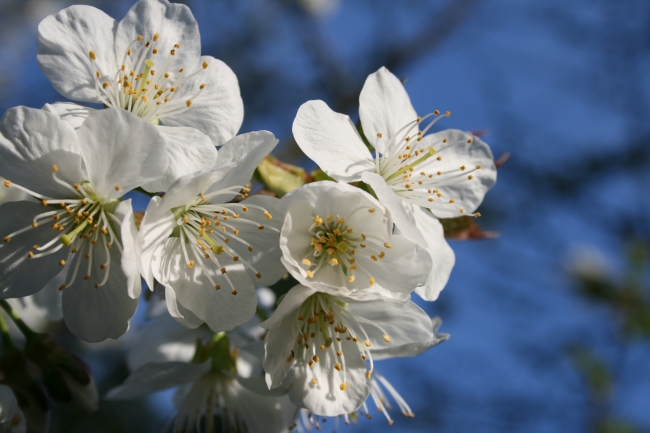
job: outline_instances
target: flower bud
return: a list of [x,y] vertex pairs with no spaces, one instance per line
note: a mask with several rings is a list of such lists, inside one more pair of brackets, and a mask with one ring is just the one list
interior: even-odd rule
[[307,183],[309,177],[307,173],[303,168],[284,163],[269,155],[257,166],[257,172],[268,189],[272,191],[280,197],[284,196],[289,192]]
[[92,412],[98,408],[98,394],[89,369],[81,359],[72,353],[62,350],[51,336],[46,334],[40,334],[28,341],[25,348],[26,357],[41,369],[43,384],[50,398],[57,403],[86,412]]

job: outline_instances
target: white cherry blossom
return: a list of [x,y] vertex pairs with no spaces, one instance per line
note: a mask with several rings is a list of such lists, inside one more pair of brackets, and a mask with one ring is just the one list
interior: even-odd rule
[[[270,389],[277,388],[287,390],[292,403],[308,409],[316,415],[337,416],[354,412],[364,403],[370,392],[368,381],[373,375],[375,357],[380,359],[399,353],[403,356],[410,356],[419,353],[414,347],[424,347],[436,340],[429,316],[412,302],[393,302],[381,299],[366,301],[319,292],[299,284],[287,293],[273,315],[260,326],[269,330],[265,339],[265,357],[263,365],[266,375],[266,382]],[[411,347],[406,352],[400,349]]]
[[204,322],[214,331],[230,330],[250,319],[257,305],[255,285],[268,285],[277,281],[285,272],[280,263],[278,233],[282,218],[275,211],[279,199],[271,197],[256,195],[237,203],[229,203],[238,194],[246,195],[250,190],[245,187],[257,165],[277,145],[277,139],[269,132],[263,131],[236,136],[219,150],[218,165],[214,170],[185,176],[179,179],[164,196],[152,199],[142,222],[139,239],[142,272],[150,288],[156,280],[165,286],[165,296],[170,313],[186,326],[195,327]]
[[[174,432],[196,431],[206,433],[220,431],[272,433],[287,433],[294,422],[296,409],[286,396],[262,395],[247,388],[262,388],[264,381],[261,368],[261,360],[257,355],[258,350],[249,346],[235,347],[221,334],[213,334],[201,328],[193,330],[182,328],[172,321],[163,318],[151,323],[133,346],[128,357],[132,372],[124,384],[110,391],[106,397],[110,400],[123,400],[174,387],[179,387],[174,398],[174,403],[178,410],[174,420]],[[196,352],[197,340],[201,341],[200,351]]]
[[129,321],[136,309],[141,288],[134,247],[136,230],[130,200],[121,201],[125,193],[143,183],[156,179],[167,164],[167,153],[155,151],[160,148],[160,135],[154,126],[123,110],[111,109],[94,112],[77,131],[57,116],[42,110],[19,107],[7,110],[0,124],[0,173],[5,179],[4,186],[14,186],[34,199],[7,203],[0,206],[0,230],[3,241],[0,245],[0,297],[4,299],[30,295],[39,291],[67,265],[67,276],[59,289],[63,291],[63,315],[68,328],[81,339],[93,342],[121,336],[127,330]]
[[416,243],[403,236],[392,234],[393,222],[385,207],[364,191],[346,184],[324,181],[305,185],[282,198],[278,209],[286,216],[281,230],[280,245],[283,254],[282,261],[286,268],[300,283],[321,291],[339,295],[382,296],[405,298],[417,287],[427,282],[432,264],[429,255]]
[[[44,19],[39,25],[39,40],[38,63],[57,91],[69,99],[124,109],[160,127],[165,146],[175,164],[170,165],[161,179],[143,186],[150,191],[166,190],[173,181],[183,175],[210,168],[216,157],[215,145],[222,145],[236,134],[243,120],[243,106],[236,77],[229,67],[222,62],[209,56],[202,56],[198,24],[187,6],[162,0],[139,0],[119,23],[101,11],[90,6],[74,5]],[[68,115],[84,117],[91,109],[72,104],[53,104],[54,108],[65,110]]]
[[[366,136],[375,149],[374,158],[368,149],[348,116],[334,112],[322,101],[309,101],[301,106],[293,125],[294,136],[301,149],[329,175],[338,181],[347,182],[364,181],[372,187],[380,202],[389,209],[399,230],[410,239],[420,242],[427,249],[438,264],[427,285],[416,292],[426,300],[435,300],[446,283],[454,263],[453,251],[446,245],[439,222],[432,217],[446,218],[472,214],[481,203],[485,194],[496,181],[496,170],[490,148],[477,137],[459,130],[446,130],[427,135],[428,130],[439,120],[450,114],[436,111],[422,116],[417,115],[401,82],[384,67],[368,77],[360,95],[360,121]],[[414,211],[420,206],[424,212]]]

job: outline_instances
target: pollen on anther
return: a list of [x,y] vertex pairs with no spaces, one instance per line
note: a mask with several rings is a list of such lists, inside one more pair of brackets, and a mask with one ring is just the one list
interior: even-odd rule
[[106,89],[109,87],[110,87],[110,83],[108,82],[104,82],[102,85],[103,88]]
[[474,213],[474,217],[478,218],[482,216],[481,215],[479,212],[475,212],[477,213]]
[[374,213],[376,209],[374,208],[370,208],[372,209],[368,209],[369,214],[370,213]]
[[55,164],[53,164],[52,167],[52,171],[56,173],[57,171],[58,173],[59,169],[57,165]]
[[371,277],[369,281],[370,285],[374,285],[375,283],[375,278],[373,277]]
[[37,228],[38,227],[38,223],[37,222],[33,222],[32,225],[33,228]]
[[34,253],[31,251],[29,251],[28,254],[27,254],[30,259],[34,257]]
[[205,69],[208,67],[208,62],[206,61],[205,60],[202,64],[202,68]]
[[382,138],[383,134],[380,132],[378,132],[377,135],[378,138]]
[[120,185],[117,185],[114,187],[115,191],[120,191],[122,189]]
[[63,284],[59,287],[59,291],[61,291],[67,287],[67,286],[66,284]]
[[389,342],[391,342],[391,340],[389,336],[387,335],[383,335],[383,337],[384,341]]
[[345,391],[347,388],[347,383],[343,382],[345,383],[343,383],[340,385],[340,389],[341,391]]
[[470,180],[473,179],[473,175],[468,175],[468,179]]
[[302,260],[302,263],[308,266],[312,265],[311,264],[311,261],[305,258],[305,259]]
[[93,61],[97,59],[97,57],[94,51],[90,51],[89,54],[89,56]]
[[259,279],[261,279],[262,276],[261,273],[257,272],[259,273],[256,273],[256,277]]
[[226,274],[227,273],[227,269],[225,268],[221,268],[221,270],[220,270],[222,274]]
[[317,381],[314,377],[313,379],[312,377],[311,382],[313,385],[317,385]]
[[7,180],[4,181],[4,186],[8,188],[11,186],[11,181]]
[[189,108],[192,104],[192,101],[191,100],[187,100],[186,102],[186,106]]
[[237,290],[234,290],[230,293],[233,295],[237,295],[238,294]]
[[461,214],[465,212],[463,208],[460,208],[459,211]]

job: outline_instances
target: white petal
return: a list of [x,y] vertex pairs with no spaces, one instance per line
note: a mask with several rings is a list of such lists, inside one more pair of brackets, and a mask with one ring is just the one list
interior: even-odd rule
[[357,254],[357,262],[371,273],[376,281],[374,286],[369,286],[366,281],[361,279],[361,274],[357,273],[356,283],[363,282],[362,286],[355,286],[367,292],[402,299],[417,287],[426,283],[431,274],[432,261],[426,250],[414,242],[402,236],[397,235],[392,237],[391,242],[392,248],[383,250],[385,253],[385,257],[376,262]]
[[[217,181],[210,187],[210,191],[216,191],[236,186],[245,186],[251,179],[255,170],[262,160],[274,149],[278,142],[274,135],[267,131],[258,131],[236,136],[229,141],[219,149],[219,153],[215,168],[230,166],[237,167],[228,171],[221,179]],[[236,194],[231,195],[220,195],[218,199],[222,202],[230,201]]]
[[171,317],[180,325],[188,329],[195,329],[202,325],[205,322],[199,318],[191,311],[180,304],[177,299],[175,291],[171,287],[167,286],[165,289],[165,298],[167,307]]
[[141,293],[142,288],[138,252],[136,248],[136,239],[138,232],[134,219],[131,199],[121,202],[116,208],[114,214],[121,222],[121,238],[123,249],[121,260],[121,266],[123,271],[127,278],[128,292],[129,296],[134,299],[138,299]]
[[183,362],[165,362],[163,363],[149,363],[142,366],[133,371],[123,384],[109,391],[105,398],[107,400],[123,400],[135,398],[150,393],[155,392],[196,381],[210,370],[210,363],[195,364]]
[[[431,320],[423,310],[410,300],[406,302],[393,302],[382,300],[360,302],[348,299],[348,309],[360,322],[368,334],[371,345],[370,349],[375,360],[384,359],[391,356],[382,356],[386,352],[390,352],[392,357],[398,352],[397,348],[414,343],[425,344],[435,339]],[[386,342],[382,336],[389,336],[390,342]],[[372,322],[378,326],[363,322],[363,319]],[[399,356],[412,356],[412,353],[405,353]]]
[[59,170],[57,176],[70,184],[83,181],[82,162],[77,137],[73,128],[54,114],[41,110],[24,107],[15,107],[6,111],[0,125],[0,175],[5,178],[32,191],[51,197],[57,198],[70,196],[70,191],[52,180],[52,164],[58,165]]
[[[461,216],[458,209],[463,208],[466,213],[472,213],[478,208],[487,192],[496,182],[497,172],[492,153],[488,145],[479,138],[462,131],[450,129],[425,136],[422,141],[424,146],[434,146],[443,160],[439,161],[432,158],[428,161],[428,166],[421,166],[424,171],[440,171],[444,173],[453,170],[457,171],[462,166],[466,167],[465,172],[455,177],[455,181],[449,185],[434,186],[442,195],[443,199],[455,199],[454,207],[444,207],[432,206],[431,209],[434,215],[439,218],[448,218]],[[480,164],[481,168],[472,172],[473,179],[468,179],[468,172]],[[443,183],[447,183],[447,178],[444,174],[441,178]],[[448,144],[442,143],[442,138],[448,138]],[[471,139],[471,144],[466,143]]]
[[148,324],[138,338],[133,342],[127,355],[127,363],[130,369],[134,370],[149,362],[167,362],[171,361],[190,362],[195,354],[197,338],[209,337],[212,333],[204,328],[195,329],[188,329],[180,325],[167,314],[162,317]]
[[[273,317],[262,324],[268,329],[265,339],[264,345],[265,349],[265,357],[263,363],[263,368],[266,373],[265,377],[268,388],[273,389],[280,387],[283,383],[285,377],[294,363],[288,360],[296,341],[295,339],[300,331],[300,323],[297,319],[296,309],[300,304],[296,305],[292,310],[293,302],[290,301],[283,309],[289,311],[281,311],[276,318]],[[283,300],[275,314],[277,314],[285,300]]]
[[[200,69],[202,64],[208,63],[208,67],[179,87],[173,100],[193,100],[190,109],[180,114],[163,118],[162,123],[169,126],[186,126],[195,128],[208,135],[217,146],[222,145],[235,136],[239,130],[243,121],[244,113],[243,101],[241,97],[237,78],[234,73],[224,62],[209,56],[202,56],[196,66]],[[202,84],[206,85],[199,95],[192,99]]]
[[[208,259],[196,257],[188,250],[188,256],[196,262],[191,270],[186,263],[181,247],[180,238],[170,238],[159,248],[154,256],[153,265],[161,275],[160,282],[173,289],[180,304],[192,312],[209,326],[215,332],[230,330],[236,326],[244,323],[254,315],[256,306],[256,295],[253,283],[243,265],[234,263],[230,257],[218,258],[224,262],[220,264],[226,269],[226,275],[222,274],[219,268]],[[231,293],[232,289],[226,278],[229,278],[237,292],[236,296]],[[206,272],[214,280],[214,286],[207,277]],[[199,260],[204,264],[205,270],[201,267]],[[216,290],[215,285],[219,285],[220,289]]]
[[144,39],[143,43],[147,41],[153,41],[154,35],[158,33],[158,40],[152,46],[159,48],[162,55],[166,55],[173,49],[175,44],[180,44],[180,48],[176,50],[174,62],[171,67],[172,70],[197,64],[201,50],[199,29],[190,9],[186,5],[171,3],[165,0],[140,0],[134,4],[118,25],[115,38],[115,57],[120,63],[130,43],[142,35]]
[[[59,261],[66,258],[68,252],[67,248],[63,248],[57,252],[44,257],[29,259],[28,252],[38,253],[32,246],[37,245],[45,245],[57,235],[49,224],[44,223],[14,237],[9,242],[0,242],[0,299],[28,296],[39,291],[53,278],[61,271]],[[8,235],[31,224],[35,216],[48,210],[40,204],[23,201],[4,203],[0,208],[0,236],[3,238]]]
[[455,254],[447,242],[444,236],[444,231],[441,223],[427,211],[413,205],[413,215],[416,226],[423,236],[421,245],[426,248],[432,259],[432,269],[430,277],[425,285],[416,289],[415,292],[424,299],[428,301],[435,301],[445,286],[448,280],[455,263]]
[[196,129],[184,127],[170,127],[161,126],[157,128],[164,141],[168,156],[168,161],[173,161],[167,167],[164,173],[160,173],[160,178],[142,186],[146,191],[153,192],[166,191],[178,179],[183,176],[212,168],[217,157],[217,151],[209,137]]
[[[246,212],[240,212],[241,217],[258,224],[240,222],[241,219],[230,219],[230,224],[239,230],[238,237],[250,243],[253,249],[251,253],[244,244],[237,242],[231,242],[230,247],[234,249],[238,255],[250,263],[261,276],[259,279],[252,270],[248,270],[250,277],[257,286],[266,286],[276,283],[286,272],[280,261],[282,254],[278,240],[278,233],[269,228],[273,227],[279,230],[282,223],[282,215],[276,209],[279,199],[273,197],[258,195],[254,195],[241,202],[242,205],[260,206],[272,215],[272,220],[265,217],[261,210],[252,207]],[[258,225],[264,226],[265,230],[259,230]]]
[[42,110],[52,113],[58,116],[76,130],[78,130],[87,117],[96,110],[92,108],[79,105],[74,103],[66,102],[58,102],[51,104],[45,104],[42,108]]
[[92,187],[103,198],[107,199],[120,197],[130,190],[160,177],[167,167],[167,155],[162,137],[155,126],[122,109],[113,108],[98,111],[89,116],[78,131],[80,147],[88,172]]
[[299,109],[293,124],[293,134],[296,141],[305,154],[318,164],[321,169],[334,179],[345,182],[351,182],[360,180],[362,171],[375,171],[375,166],[371,155],[358,133],[355,126],[347,115],[340,114],[333,111],[321,100],[305,102]]
[[259,325],[266,329],[270,329],[276,326],[279,326],[280,321],[296,310],[309,296],[313,295],[316,291],[304,285],[296,285],[283,296],[282,300],[271,317]]
[[[98,70],[104,75],[113,76],[117,70],[114,46],[114,40],[117,22],[100,10],[89,6],[74,5],[44,19],[38,26],[39,42],[37,60],[41,69],[58,92],[69,99],[90,102],[100,102],[95,87],[95,74]],[[96,60],[92,62],[89,52],[95,52]]]
[[11,422],[17,412],[20,410],[17,401],[13,392],[11,388],[3,384],[0,384],[0,424],[9,423]]
[[[290,400],[297,405],[306,408],[317,415],[328,416],[336,416],[350,413],[356,411],[365,401],[369,394],[370,389],[365,378],[366,368],[365,362],[361,358],[358,348],[354,342],[342,339],[341,345],[344,356],[344,366],[347,389],[344,391],[339,388],[343,380],[343,373],[335,370],[334,366],[340,359],[335,355],[334,350],[319,352],[320,360],[311,367],[305,362],[296,362],[288,374],[287,380],[293,381],[293,385],[289,391]],[[316,384],[312,383],[312,379],[316,379]]]
[[[383,66],[378,71],[368,76],[360,95],[359,102],[359,114],[364,134],[379,152],[383,154],[387,141],[394,137],[399,130],[407,124],[417,119],[417,114],[403,85],[399,79]],[[383,139],[377,139],[377,133],[382,133]]]
[[[83,279],[87,273],[88,261],[83,255],[84,248],[73,258],[69,268],[73,269],[77,261],[81,260],[79,271],[73,284],[63,290],[63,314],[67,328],[80,339],[90,342],[98,342],[109,338],[116,339],[123,335],[128,329],[130,320],[135,312],[139,300],[130,298],[128,291],[128,280],[121,267],[121,256],[116,245],[109,249],[110,257],[110,267],[106,270],[101,270],[100,265],[108,262],[104,246],[99,242],[93,248],[93,260],[90,279]],[[105,285],[95,289],[95,283],[101,282],[106,271],[111,272]]]
[[379,202],[389,210],[395,224],[406,237],[412,240],[416,240],[421,239],[421,235],[412,221],[411,217],[405,209],[401,200],[386,183],[382,177],[375,173],[366,172],[362,176],[363,181],[372,187],[377,196]]
[[290,426],[295,422],[295,414],[297,410],[293,404],[291,404],[288,397],[263,396],[250,391],[238,383],[231,388],[235,398],[232,399],[232,403],[237,413],[244,415],[248,429],[252,432],[267,433],[274,433],[291,431]]
[[61,293],[58,288],[64,283],[67,274],[68,266],[65,266],[54,278],[47,283],[43,289],[33,295],[17,298],[8,299],[7,301],[29,327],[37,332],[47,332],[48,327],[53,321],[57,321],[62,318],[61,299]]
[[[410,342],[397,344],[391,347],[387,347],[390,343],[378,346],[371,347],[373,359],[377,361],[391,358],[410,357],[416,356],[448,340],[451,336],[446,333],[436,333],[441,320],[437,317],[431,319],[433,337],[427,341],[422,338],[418,341],[413,337]],[[425,333],[420,331],[419,333],[423,338]]]
[[156,250],[171,234],[176,226],[176,223],[172,213],[168,210],[159,210],[163,198],[156,196],[151,199],[148,205],[144,216],[141,222],[140,229],[137,239],[137,244],[140,257],[139,257],[141,273],[151,291],[154,287],[154,278],[151,263]]

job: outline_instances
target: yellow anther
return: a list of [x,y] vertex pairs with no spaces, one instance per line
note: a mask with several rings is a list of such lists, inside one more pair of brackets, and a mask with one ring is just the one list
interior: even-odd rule
[[434,113],[434,115],[439,115],[440,113],[440,111],[439,110],[435,110]]
[[364,340],[364,343],[366,347],[371,347],[371,344],[369,340]]
[[337,356],[341,357],[342,356],[342,352],[340,351],[335,352],[337,353]]
[[316,355],[314,355],[312,359],[313,359],[314,362],[319,362],[319,357]]
[[368,380],[370,380],[372,376],[372,373],[369,369],[366,373],[366,375],[365,375]]
[[120,185],[117,185],[114,187],[115,191],[120,191],[122,189]]
[[343,382],[345,383],[343,383],[340,385],[340,389],[341,391],[345,391],[347,388],[347,383]]
[[272,215],[269,212],[265,211],[264,212],[264,216],[268,219],[272,219]]
[[465,212],[466,211],[462,208],[460,208],[459,211],[461,214]]
[[173,50],[170,50],[170,55],[175,56],[175,49],[171,49]]
[[191,100],[187,100],[186,102],[186,106],[189,108],[192,104],[192,101]]
[[465,167],[464,165],[460,167],[460,170],[463,171],[466,169],[466,165]]
[[67,287],[67,286],[66,284],[63,284],[59,287],[59,291],[61,291]]
[[205,60],[202,64],[202,68],[205,69],[208,67],[208,62],[206,61]]
[[202,84],[198,87],[202,90],[207,86],[206,84]]
[[374,285],[375,283],[375,278],[373,277],[371,277],[369,281],[370,285]]
[[248,246],[248,251],[252,252],[253,250],[252,246]]
[[226,274],[227,273],[227,269],[225,268],[221,268],[221,270],[220,270],[222,274]]
[[317,382],[315,378],[313,378],[312,377],[311,382],[313,385],[317,385]]
[[158,41],[159,37],[159,33],[157,32],[156,32],[153,37],[153,41],[155,42]]
[[230,293],[233,295],[237,295],[238,294],[237,290],[234,290]]
[[143,39],[143,36],[141,35],[140,34],[137,38],[137,39],[140,43]]
[[340,263],[338,259],[334,258],[332,258],[331,260],[330,258],[329,264],[332,266],[336,266]]
[[34,257],[34,253],[31,251],[29,251],[28,254],[27,254],[30,259]]
[[450,203],[455,203],[455,200],[454,199],[450,199],[449,202]]
[[292,350],[291,352],[287,359],[287,362],[291,362],[294,358],[294,353]]
[[434,202],[434,199],[430,197],[428,199],[429,202]]
[[477,213],[474,213],[474,217],[478,218],[482,216],[481,215],[479,212],[475,212]]
[[473,142],[473,138],[472,140],[471,138],[467,140],[467,143],[470,144]]
[[90,58],[94,61],[98,58],[97,57],[94,51],[90,51],[89,54]]
[[337,362],[334,367],[337,371],[341,371],[342,369],[342,368],[341,364]]
[[476,169],[480,169],[483,167],[480,165],[476,165]]
[[391,340],[389,336],[387,335],[383,335],[383,337],[384,341],[389,342],[391,342]]
[[105,270],[107,266],[105,265],[107,264],[101,264],[100,267],[102,270]]
[[349,283],[350,282],[354,282],[355,278],[355,276],[354,275],[350,275],[348,278]]
[[368,209],[369,214],[370,213],[374,213],[376,209],[374,208],[370,208],[372,209]]
[[302,263],[308,266],[312,265],[311,264],[311,261],[305,258],[305,259],[302,260]]
[[468,179],[470,180],[473,179],[473,175],[468,175]]
[[439,171],[438,170],[437,175],[441,176],[439,175],[442,175],[442,173],[443,172]]
[[215,285],[215,290],[220,290],[221,288],[221,286],[219,285]]
[[446,117],[449,117],[451,114],[450,110],[449,112],[448,110],[445,114]]
[[193,268],[195,264],[195,263],[192,259],[187,265],[189,269],[193,269]]
[[377,135],[378,138],[382,138],[383,134],[380,132],[378,132]]
[[89,280],[91,279],[91,275],[85,275],[84,278],[84,280]]
[[441,155],[440,157],[439,155],[436,159],[436,160],[441,161],[442,159]]
[[309,278],[314,278],[314,275],[312,271],[311,270],[307,270],[306,273],[307,274]]

